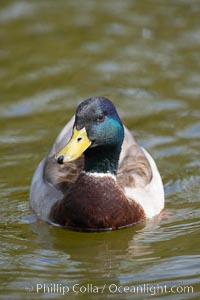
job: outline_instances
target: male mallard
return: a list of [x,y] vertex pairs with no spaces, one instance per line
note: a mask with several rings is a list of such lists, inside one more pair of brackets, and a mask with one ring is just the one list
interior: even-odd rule
[[84,101],[78,106],[75,117],[65,126],[57,138],[49,154],[39,165],[33,177],[30,196],[30,202],[31,206],[41,219],[75,230],[105,230],[116,229],[128,226],[152,217],[160,213],[164,207],[164,194],[162,181],[154,161],[148,152],[138,145],[128,130],[124,127],[114,106],[110,100],[100,97],[94,97]]

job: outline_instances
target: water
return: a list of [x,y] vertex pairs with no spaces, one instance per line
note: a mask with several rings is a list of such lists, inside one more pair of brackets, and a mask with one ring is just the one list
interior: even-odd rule
[[[1,212],[0,224],[1,242],[1,299],[59,299],[63,298],[80,299],[200,299],[200,249],[199,236],[200,232],[199,175],[200,99],[199,76],[200,58],[200,5],[198,0],[183,1],[130,1],[111,0],[107,1],[9,1],[0,2],[0,112],[1,196],[0,200]],[[156,160],[164,182],[166,197],[166,218],[120,231],[105,233],[79,233],[53,227],[36,219],[29,207],[29,191],[32,175],[38,163],[48,152],[55,138],[61,129],[72,115],[78,103],[93,95],[107,96],[114,102],[124,123],[129,127],[140,143],[146,147]],[[138,295],[133,289],[139,286]],[[66,295],[62,296],[63,288]]]

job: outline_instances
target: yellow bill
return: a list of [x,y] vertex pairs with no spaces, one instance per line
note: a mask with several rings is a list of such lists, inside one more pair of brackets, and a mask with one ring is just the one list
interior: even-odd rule
[[85,150],[91,145],[91,141],[88,138],[87,133],[85,127],[80,130],[77,130],[76,127],[74,127],[71,139],[70,140],[64,148],[56,154],[55,159],[56,157],[57,162],[61,164],[65,162],[69,162],[75,160],[80,157]]

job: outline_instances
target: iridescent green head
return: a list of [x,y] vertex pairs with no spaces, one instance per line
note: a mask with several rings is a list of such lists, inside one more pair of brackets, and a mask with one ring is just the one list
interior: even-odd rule
[[119,157],[124,137],[124,130],[123,125],[115,108],[111,101],[109,99],[101,97],[93,97],[82,102],[78,107],[76,111],[75,120],[72,137],[68,144],[56,155],[57,162],[60,163],[68,162],[77,159],[83,152],[85,156],[85,172],[109,173],[108,172],[115,174],[117,170]]

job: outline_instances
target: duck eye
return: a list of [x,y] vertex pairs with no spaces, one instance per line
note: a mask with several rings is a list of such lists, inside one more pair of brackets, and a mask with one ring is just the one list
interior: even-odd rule
[[105,118],[105,115],[99,115],[97,119],[98,122],[103,122]]

